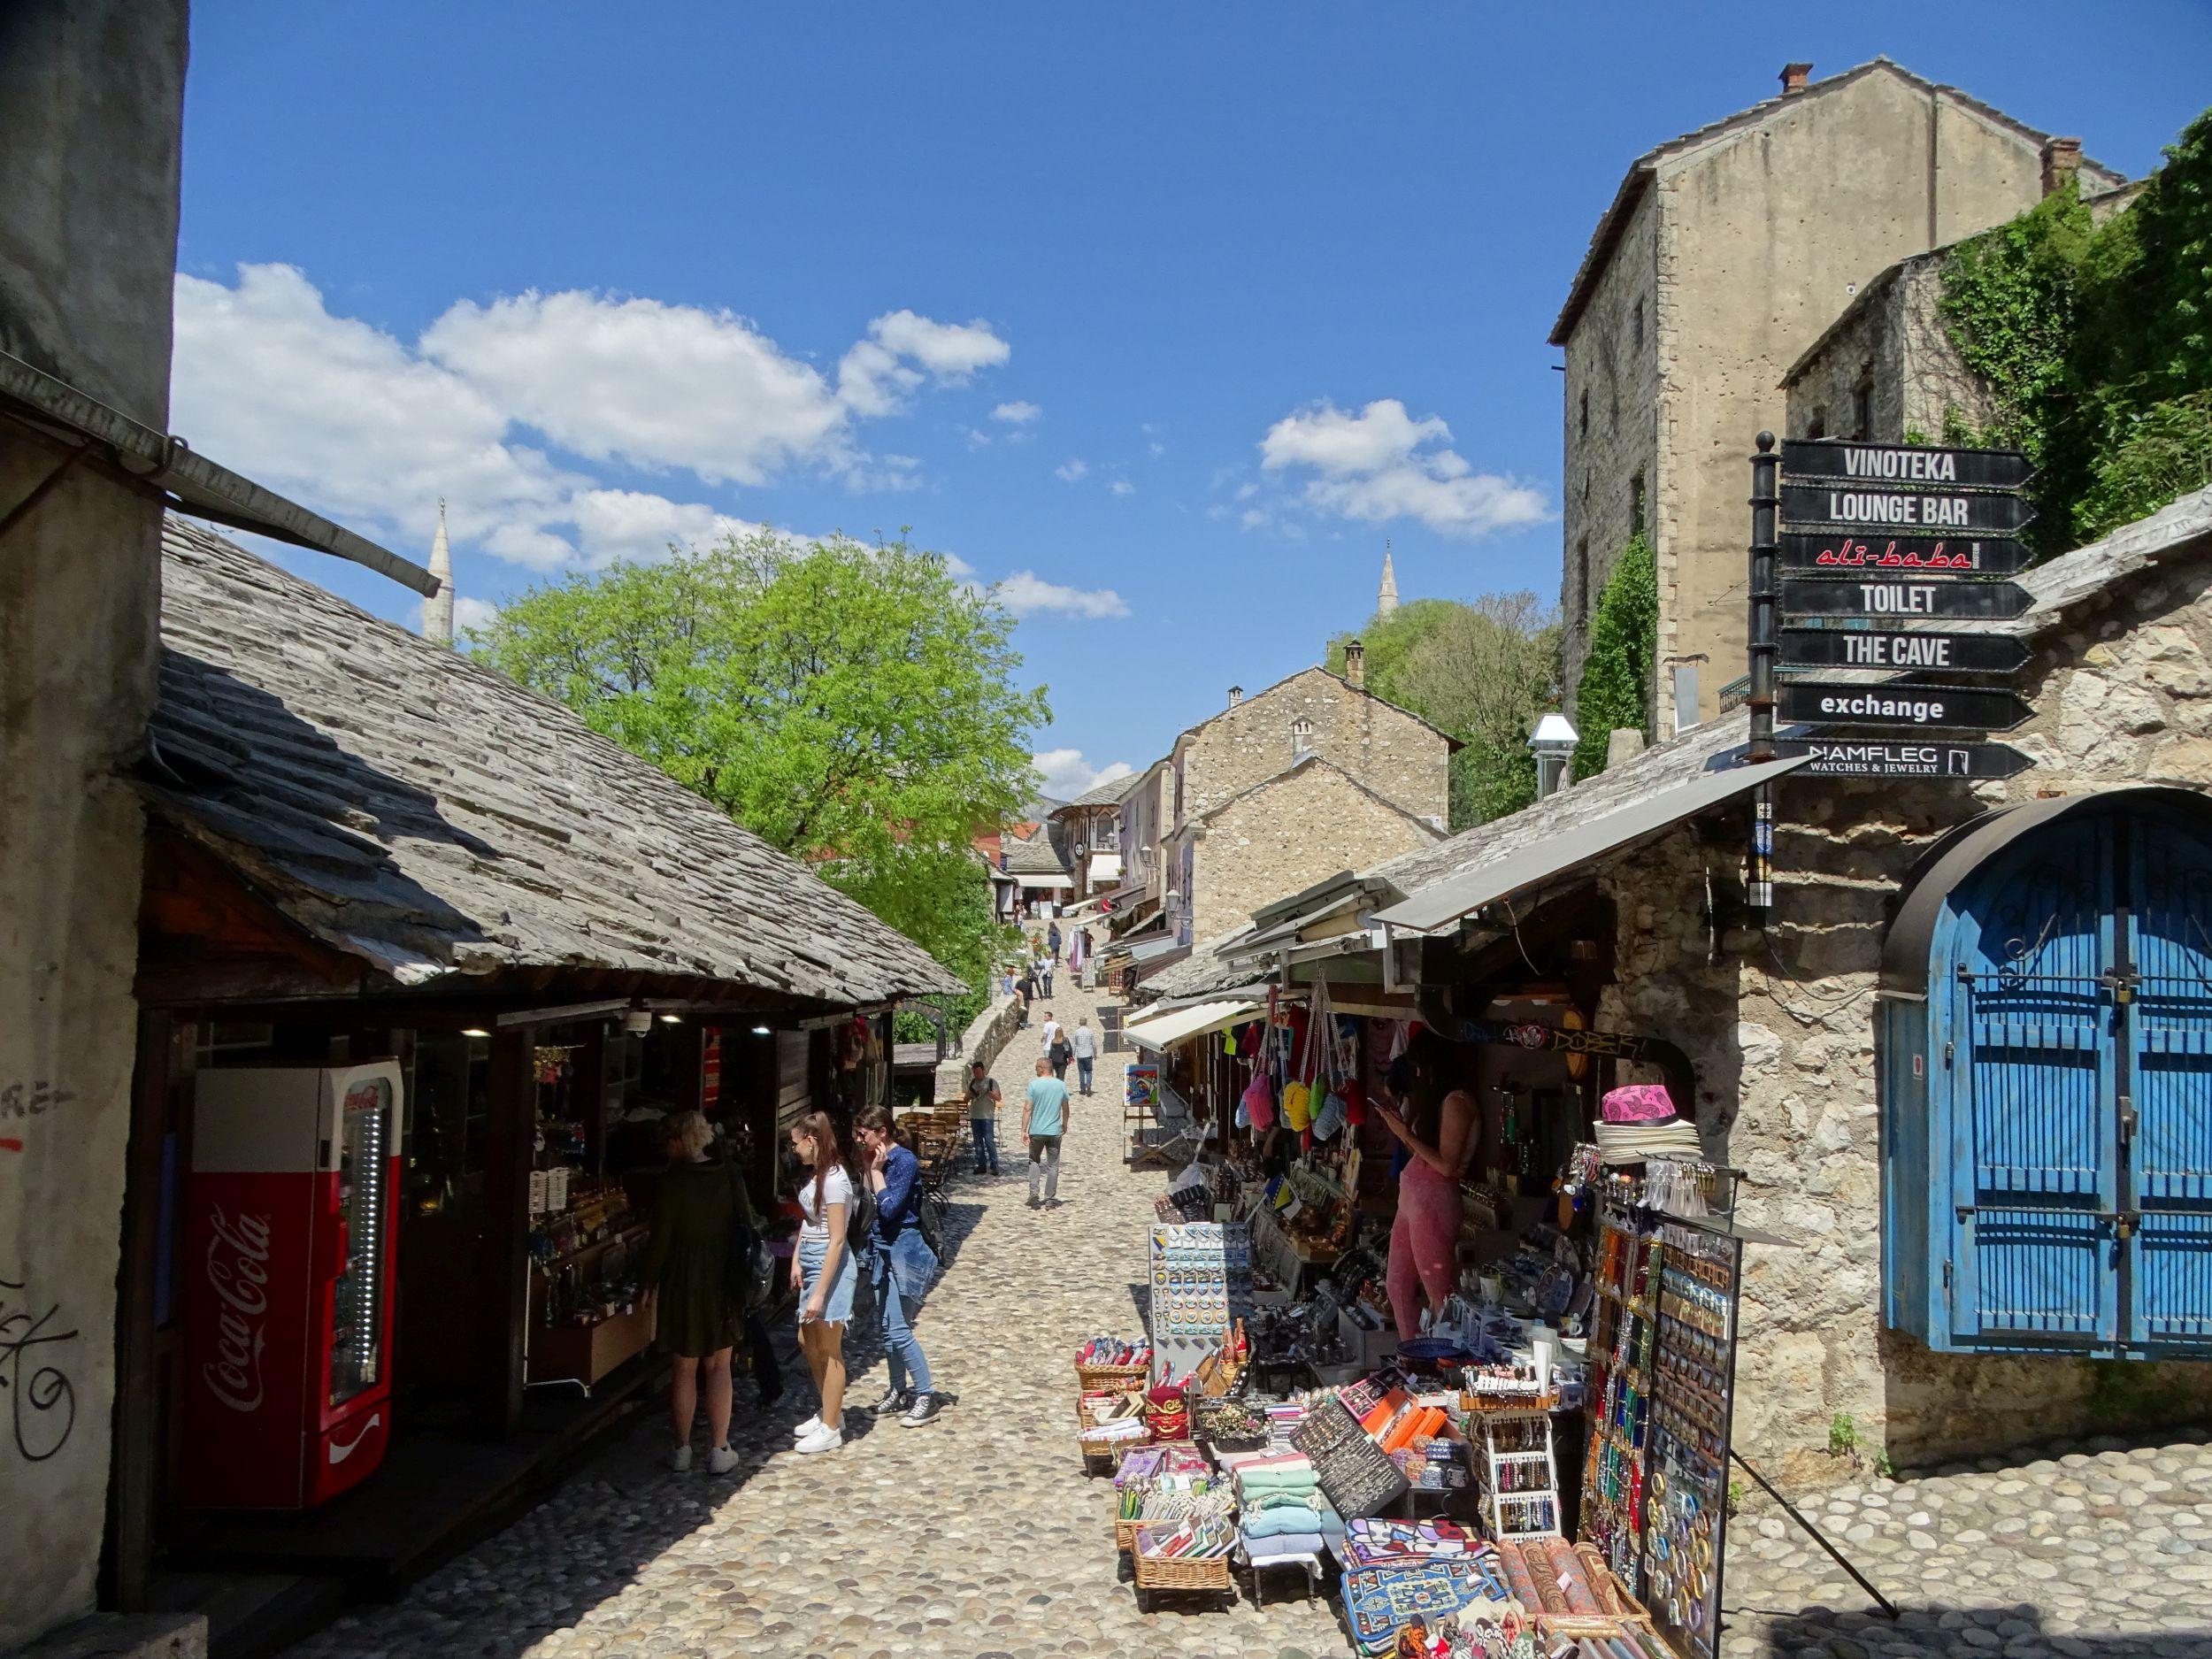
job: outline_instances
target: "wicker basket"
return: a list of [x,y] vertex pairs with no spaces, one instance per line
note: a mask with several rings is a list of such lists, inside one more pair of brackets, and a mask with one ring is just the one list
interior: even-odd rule
[[1116,1541],[1118,1552],[1124,1555],[1133,1554],[1135,1548],[1138,1530],[1148,1523],[1141,1518],[1116,1519]]
[[1086,1364],[1079,1363],[1075,1367],[1079,1392],[1093,1392],[1148,1381],[1149,1364]]
[[1233,1558],[1227,1555],[1195,1558],[1148,1555],[1133,1547],[1133,1561],[1137,1599],[1141,1610],[1148,1609],[1152,1594],[1161,1592],[1236,1594],[1232,1572]]

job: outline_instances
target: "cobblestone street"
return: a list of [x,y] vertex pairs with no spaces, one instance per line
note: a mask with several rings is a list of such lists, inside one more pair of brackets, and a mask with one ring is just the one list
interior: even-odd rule
[[[1031,1212],[1014,1134],[1035,1048],[1034,1031],[1020,1033],[995,1071],[1007,1094],[1003,1176],[957,1178],[949,1222],[951,1261],[918,1327],[942,1387],[957,1401],[933,1426],[910,1432],[849,1417],[856,1436],[840,1453],[808,1459],[788,1452],[790,1427],[812,1404],[802,1371],[773,1415],[751,1413],[742,1381],[733,1441],[743,1458],[734,1477],[666,1473],[657,1410],[538,1509],[384,1607],[358,1609],[293,1652],[296,1659],[645,1654],[859,1656],[1115,1655],[1335,1655],[1351,1649],[1330,1604],[1296,1600],[1139,1613],[1113,1553],[1110,1488],[1083,1475],[1074,1449],[1071,1353],[1087,1333],[1135,1333],[1143,1231],[1162,1177],[1127,1171],[1121,1160],[1120,1056],[1100,1057],[1097,1094],[1075,1101],[1056,1211]],[[1793,1526],[1755,1502],[1732,1532],[1726,1659],[1773,1655],[2212,1656],[2212,1454],[2200,1435],[2145,1450],[2069,1448],[2053,1458],[1837,1489],[1809,1509],[1906,1612],[1893,1625]],[[865,1405],[885,1383],[879,1344],[854,1327],[852,1402]],[[1069,1024],[1097,1005],[1064,984],[1050,1004]]]

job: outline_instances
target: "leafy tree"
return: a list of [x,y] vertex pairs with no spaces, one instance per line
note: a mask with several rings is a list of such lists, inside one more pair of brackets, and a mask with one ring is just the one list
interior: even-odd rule
[[1578,739],[1573,759],[1573,777],[1580,780],[1604,770],[1611,731],[1618,728],[1650,732],[1652,685],[1655,660],[1657,607],[1655,552],[1647,536],[1640,533],[1628,542],[1611,571],[1591,620],[1589,648],[1578,686],[1575,713]]
[[594,727],[708,798],[781,850],[804,859],[980,991],[989,955],[998,945],[985,878],[968,849],[974,829],[1008,818],[1036,787],[1028,737],[1050,717],[1044,691],[1017,688],[1012,614],[993,595],[955,580],[942,558],[898,541],[872,547],[841,537],[803,546],[764,533],[647,564],[625,564],[537,587],[504,606],[491,626],[469,634],[474,652],[525,684],[565,703]]
[[2082,541],[2093,541],[2120,526],[2148,515],[2185,494],[2212,486],[2212,391],[2163,401],[2143,411],[2095,462],[2091,484],[2074,509],[2074,526]]
[[[1557,618],[1530,592],[1485,595],[1471,602],[1422,598],[1371,620],[1362,635],[1368,688],[1428,720],[1465,745],[1452,757],[1448,825],[1455,832],[1510,813],[1534,799],[1535,772],[1525,738],[1534,718],[1555,703],[1558,693],[1560,632]],[[1331,640],[1325,659],[1333,672],[1342,672],[1348,634]]]

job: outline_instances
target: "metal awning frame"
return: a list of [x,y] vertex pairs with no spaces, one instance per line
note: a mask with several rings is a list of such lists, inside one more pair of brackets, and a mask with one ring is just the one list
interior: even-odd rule
[[[14,355],[0,350],[0,419],[65,453],[65,460],[33,494],[42,495],[69,466],[86,465],[178,512],[354,562],[427,596],[437,592],[440,583],[428,571],[192,451],[182,439],[146,426]],[[8,516],[11,524],[31,502],[27,501]]]

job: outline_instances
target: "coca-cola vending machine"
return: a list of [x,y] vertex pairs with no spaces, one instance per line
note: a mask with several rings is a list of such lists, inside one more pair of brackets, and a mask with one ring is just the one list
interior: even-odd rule
[[400,1065],[389,1060],[337,1069],[265,1068],[211,1069],[196,1074],[183,1273],[188,1304],[182,1478],[184,1502],[196,1508],[309,1509],[351,1487],[380,1465],[389,1435],[396,1189],[403,1110]]

